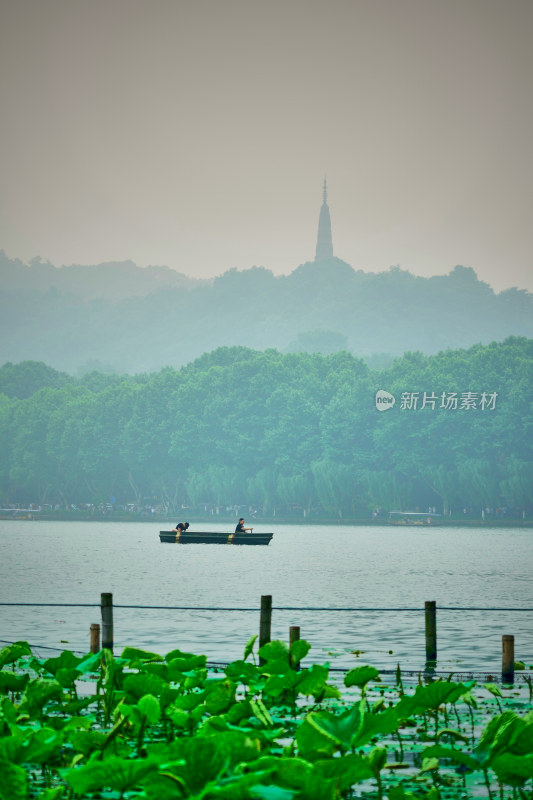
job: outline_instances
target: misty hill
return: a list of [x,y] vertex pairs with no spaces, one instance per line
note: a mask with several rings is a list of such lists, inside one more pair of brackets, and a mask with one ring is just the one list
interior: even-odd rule
[[[470,269],[458,265],[447,275],[428,278],[417,277],[396,267],[380,274],[357,271],[339,259],[302,264],[289,275],[277,277],[261,266],[238,272],[234,268],[211,282],[195,282],[176,274],[180,285],[162,284],[154,278],[149,292],[134,296],[126,283],[148,286],[154,273],[131,264],[109,264],[96,267],[65,267],[55,272],[51,265],[33,262],[31,268],[3,257],[0,299],[0,363],[36,360],[71,373],[95,369],[128,373],[149,372],[166,365],[178,367],[217,347],[242,345],[259,350],[274,348],[282,352],[337,352],[344,349],[379,365],[380,354],[399,355],[410,349],[428,354],[506,339],[509,335],[533,337],[533,294],[514,288],[497,294]],[[169,278],[169,268],[150,268]],[[78,289],[74,290],[76,273],[80,278]],[[86,274],[94,270],[92,285]],[[28,281],[28,274],[35,274],[35,281]]]
[[54,289],[66,294],[71,294],[83,300],[99,298],[112,302],[132,297],[145,296],[160,288],[173,288],[188,289],[206,282],[186,276],[166,266],[150,266],[142,269],[131,261],[117,262],[106,262],[96,265],[74,265],[57,267],[36,257],[27,265],[17,259],[13,260],[8,258],[3,250],[0,250],[0,287],[7,292],[30,291],[46,292]]

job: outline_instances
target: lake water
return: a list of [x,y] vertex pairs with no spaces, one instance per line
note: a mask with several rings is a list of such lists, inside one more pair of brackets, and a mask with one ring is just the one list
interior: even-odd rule
[[[464,607],[532,609],[533,529],[497,529],[279,525],[257,526],[256,530],[273,530],[275,535],[269,547],[160,544],[158,523],[0,521],[0,603],[95,603],[95,608],[0,606],[0,645],[22,639],[31,642],[37,655],[54,656],[53,648],[88,652],[90,623],[100,622],[100,592],[112,592],[115,605],[180,606],[253,610],[149,610],[114,608],[115,653],[130,645],[163,653],[175,648],[207,655],[209,660],[224,662],[240,657],[247,640],[258,632],[260,595],[273,595],[272,637],[287,639],[290,625],[300,625],[301,635],[313,645],[309,659],[344,669],[366,662],[382,668],[422,669],[425,661],[424,601],[437,601],[438,670],[501,672],[501,635],[515,635],[515,657],[533,665],[533,613],[525,611],[451,611],[443,607]],[[193,524],[196,529],[229,530],[228,524]],[[359,608],[371,610],[355,611],[304,610],[308,609]],[[289,606],[299,610],[279,610]]]

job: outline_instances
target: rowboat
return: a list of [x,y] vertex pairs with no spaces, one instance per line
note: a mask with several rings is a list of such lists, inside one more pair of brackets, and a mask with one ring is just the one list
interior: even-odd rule
[[194,531],[190,530],[184,531],[160,531],[159,535],[161,543],[176,543],[185,544],[189,543],[198,544],[225,544],[248,545],[268,545],[273,536],[273,532],[260,533],[205,531]]

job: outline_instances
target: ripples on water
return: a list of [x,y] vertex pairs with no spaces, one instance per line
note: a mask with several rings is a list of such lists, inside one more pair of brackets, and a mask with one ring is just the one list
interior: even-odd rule
[[[415,528],[287,525],[257,526],[260,530],[274,529],[275,535],[269,547],[160,544],[158,523],[0,522],[0,602],[99,603],[101,592],[112,592],[116,605],[148,605],[259,608],[261,594],[273,595],[272,637],[287,639],[290,624],[301,626],[301,636],[312,643],[311,660],[348,668],[359,662],[390,669],[400,662],[405,669],[421,669],[425,661],[423,602],[435,599],[437,606],[532,608],[533,531],[526,529]],[[245,644],[258,630],[259,611],[147,610],[115,608],[115,652],[128,645],[164,653],[176,647],[207,655],[212,662],[240,658]],[[533,614],[525,612],[440,610],[437,617],[439,670],[500,670],[502,634],[515,634],[515,657],[533,664]],[[100,621],[99,608],[37,608],[0,606],[0,643],[22,639],[43,647],[42,655],[51,655],[44,646],[85,652],[88,648],[90,623]],[[280,611],[279,606],[334,608],[413,608],[417,611]],[[196,529],[229,530],[228,524],[193,525]]]

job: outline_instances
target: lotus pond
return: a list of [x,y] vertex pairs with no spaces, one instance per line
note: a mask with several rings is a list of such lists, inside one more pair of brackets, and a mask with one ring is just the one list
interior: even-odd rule
[[334,679],[327,664],[302,665],[311,647],[306,641],[271,641],[256,652],[255,636],[244,646],[242,657],[219,669],[208,669],[206,656],[174,650],[163,655],[127,647],[117,658],[108,650],[81,656],[67,650],[50,659],[36,658],[27,642],[17,642],[0,650],[0,800],[99,798],[138,800],[172,800],[213,798],[279,800],[329,800],[359,797],[396,800],[463,798],[533,798],[533,747],[532,674],[525,670],[513,686],[457,682],[450,678],[406,685],[400,667],[387,683],[373,666],[358,665]]

